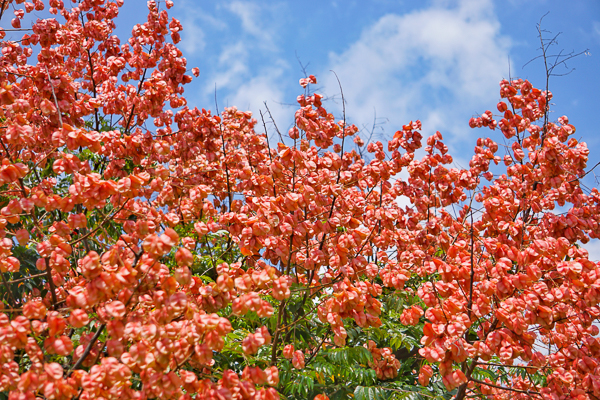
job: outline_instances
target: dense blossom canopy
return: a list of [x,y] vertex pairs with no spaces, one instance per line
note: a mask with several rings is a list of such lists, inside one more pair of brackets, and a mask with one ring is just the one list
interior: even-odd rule
[[343,398],[396,398],[415,393],[432,396],[509,398],[592,399],[600,397],[600,342],[595,322],[600,314],[600,269],[582,245],[600,234],[600,192],[582,186],[589,152],[566,117],[548,121],[549,94],[520,79],[500,82],[499,115],[488,111],[470,121],[471,127],[489,127],[494,137],[479,139],[468,168],[456,168],[439,131],[423,140],[421,122],[408,122],[386,143],[363,143],[357,128],[325,111],[321,95],[309,91],[316,77],[304,77],[292,128],[273,144],[267,126],[234,106],[216,114],[187,105],[183,88],[198,71],[189,67],[177,46],[182,25],[166,13],[174,3],[149,1],[147,22],[135,26],[126,41],[112,34],[122,0],[78,0],[66,5],[61,0],[48,0],[51,17],[23,26],[26,14],[46,9],[41,0],[3,0],[0,5],[3,21],[14,9],[13,30],[0,29],[0,264],[2,307],[0,314],[0,391],[11,399],[212,399]]

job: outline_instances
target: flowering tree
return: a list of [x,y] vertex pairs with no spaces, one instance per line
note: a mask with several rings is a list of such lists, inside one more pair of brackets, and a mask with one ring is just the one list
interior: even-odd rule
[[[41,0],[2,0],[0,17],[14,8],[13,30],[0,30],[2,57],[0,64],[0,257],[2,309],[0,313],[0,392],[9,399],[176,399],[290,399],[439,397],[600,398],[600,344],[597,327],[600,269],[581,245],[599,236],[600,194],[581,185],[589,149],[572,137],[575,130],[565,117],[548,122],[549,93],[521,80],[501,81],[499,117],[488,111],[469,122],[472,127],[491,127],[495,139],[479,138],[468,169],[451,168],[452,159],[439,131],[427,138],[423,152],[420,121],[406,123],[387,144],[368,143],[363,157],[357,127],[335,119],[321,104],[322,96],[305,90],[286,140],[272,144],[251,114],[230,107],[219,115],[187,106],[182,86],[193,80],[178,45],[181,24],[166,13],[173,3],[149,1],[147,22],[135,26],[126,42],[112,34],[122,0],[80,0],[67,8],[60,0],[49,0],[49,11],[58,18],[39,19],[28,29],[20,27],[25,14],[45,7]],[[317,81],[311,76],[299,82],[306,88]],[[24,30],[19,40],[7,39]]]

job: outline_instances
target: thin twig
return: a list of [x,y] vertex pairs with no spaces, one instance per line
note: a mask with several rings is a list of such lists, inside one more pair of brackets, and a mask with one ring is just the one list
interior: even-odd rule
[[45,67],[48,77],[53,97],[57,110],[61,127],[62,128],[63,127],[62,114],[60,110],[55,92],[51,77],[47,66],[45,64]]
[[119,213],[131,199],[127,199],[124,203],[116,212],[111,215],[106,216],[102,222],[96,228],[85,235],[69,243],[72,246],[79,242],[84,240],[88,237],[93,234],[98,230],[109,220],[115,217],[115,215]]
[[531,390],[524,390],[512,388],[504,387],[502,386],[471,378],[471,381],[484,385],[488,386],[507,391],[512,391],[512,392],[528,394],[542,396],[539,392]]
[[579,180],[583,178],[593,171],[596,167],[600,165],[600,162],[597,162],[592,168],[586,172],[581,176],[573,179],[567,182],[567,183],[571,183]]
[[330,326],[327,331],[327,332],[323,334],[323,337],[320,344],[316,347],[315,351],[313,352],[305,363],[307,366],[318,353],[324,342],[326,340],[331,329],[331,326]]
[[[226,177],[227,191],[227,195],[229,203],[229,211],[232,207],[233,195],[231,187],[229,171],[227,161],[227,155],[224,135],[222,122],[222,118],[219,118],[219,125],[221,136],[223,156],[223,164],[225,172]],[[214,97],[217,116],[219,113],[217,98],[217,94],[216,83],[215,86]]]
[[4,277],[4,273],[0,272],[0,274],[2,277],[3,283],[11,300],[11,307],[14,308],[16,307],[17,302],[9,286],[5,276]]
[[14,280],[8,281],[9,284],[16,283],[17,283],[31,279],[38,278],[36,277],[41,277],[46,275],[46,272],[38,274],[34,275],[32,275],[27,277],[21,278]]
[[280,138],[282,144],[284,144],[284,140],[282,135],[280,131],[277,126],[277,125],[267,104],[265,100],[264,104],[271,120]]
[[[259,110],[261,118],[265,131],[265,136],[267,141],[268,153],[270,159],[271,165],[273,162],[269,140],[269,137],[266,125],[262,111],[263,110]],[[277,197],[276,190],[276,185],[273,185],[273,191],[274,197]],[[266,106],[266,101],[265,104]]]
[[[123,131],[123,135],[127,135],[129,130],[129,126],[130,126],[134,113],[136,105],[135,102],[133,105],[125,126]],[[138,97],[141,92],[142,87],[146,77],[146,75],[148,68],[144,68],[144,73],[143,71],[142,77],[139,83],[138,84],[138,88],[136,94]],[[151,46],[149,52],[151,54],[152,54],[153,46]]]

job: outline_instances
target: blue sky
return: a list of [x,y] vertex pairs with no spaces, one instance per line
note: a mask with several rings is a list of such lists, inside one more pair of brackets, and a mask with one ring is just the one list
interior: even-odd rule
[[[543,14],[547,14],[541,26],[555,34],[562,32],[551,51],[579,52],[587,49],[589,53],[571,60],[567,66],[576,70],[567,76],[551,78],[550,89],[554,95],[554,118],[566,114],[578,129],[576,136],[586,141],[592,150],[600,147],[594,116],[600,115],[600,104],[596,95],[600,90],[600,1],[503,0],[405,1],[374,0],[370,1],[216,1],[178,0],[169,13],[182,21],[183,27],[181,47],[191,67],[199,67],[202,75],[186,88],[186,94],[191,105],[214,109],[215,86],[220,108],[231,105],[258,113],[266,100],[280,127],[288,128],[291,123],[297,95],[302,92],[297,82],[303,75],[301,64],[319,80],[316,90],[332,100],[324,105],[341,117],[341,104],[338,85],[332,70],[337,73],[344,91],[348,120],[367,131],[371,131],[376,114],[375,137],[383,141],[409,120],[422,119],[425,134],[440,130],[458,162],[467,163],[476,138],[482,134],[502,140],[499,132],[468,129],[468,118],[489,109],[494,110],[499,97],[498,81],[509,76],[529,79],[534,86],[541,87],[545,84],[544,69],[540,60],[523,67],[526,62],[540,54],[536,26]],[[122,12],[129,16],[129,7],[138,7],[134,0]]]

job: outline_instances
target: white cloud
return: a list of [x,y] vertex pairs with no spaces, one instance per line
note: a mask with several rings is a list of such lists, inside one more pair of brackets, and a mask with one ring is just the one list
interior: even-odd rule
[[224,107],[235,105],[239,109],[252,111],[254,117],[260,121],[259,109],[265,111],[264,102],[268,103],[269,108],[280,129],[285,129],[291,113],[286,107],[281,105],[284,101],[286,82],[284,76],[287,66],[283,60],[273,57],[270,62],[254,71],[250,70],[249,66],[252,47],[247,41],[241,40],[233,45],[225,47],[219,57],[218,67],[212,75],[206,80],[214,84],[205,86],[204,96],[212,98],[216,86],[220,110]]
[[[267,126],[271,125],[269,116],[266,113],[264,102],[266,102],[278,127],[284,135],[287,130],[287,123],[291,113],[286,107],[281,105],[284,98],[284,92],[282,82],[283,68],[277,67],[265,69],[260,75],[253,78],[240,87],[233,95],[228,98],[230,104],[235,104],[240,110],[249,110],[253,112],[253,116],[259,123],[258,131],[262,130],[259,110],[262,110]],[[273,134],[274,130],[269,129],[269,133]]]
[[[218,90],[223,89],[232,89],[242,84],[244,79],[248,74],[248,48],[242,41],[238,41],[237,43],[224,47],[218,59],[218,68],[213,76],[209,80],[209,82],[214,82]],[[205,92],[210,93],[214,92],[214,87],[206,87]]]
[[241,22],[242,32],[231,35],[233,25],[227,26],[223,33],[226,39],[221,45],[217,62],[210,66],[205,79],[207,84],[202,90],[203,99],[213,101],[216,86],[219,109],[234,105],[239,109],[252,111],[254,117],[260,121],[260,110],[266,111],[263,102],[267,102],[270,110],[280,129],[286,129],[290,113],[283,105],[285,89],[288,83],[284,75],[288,67],[287,63],[278,56],[278,47],[275,39],[276,23],[268,23],[264,21],[275,21],[274,15],[278,13],[279,7],[266,7],[259,3],[237,0],[218,7],[232,14]]
[[257,44],[266,49],[274,48],[272,27],[259,24],[259,21],[265,21],[266,10],[261,9],[259,5],[251,2],[234,1],[226,6],[227,9],[238,17],[241,21],[243,30],[258,40]]
[[[404,15],[389,14],[382,17],[373,25],[362,32],[360,39],[341,54],[330,54],[330,69],[336,72],[342,84],[347,105],[347,114],[357,126],[371,126],[373,107],[377,107],[377,115],[389,119],[390,123],[386,128],[388,136],[409,120],[422,119],[425,133],[440,130],[447,140],[451,135],[456,140],[469,132],[468,119],[472,114],[485,111],[483,107],[492,108],[498,97],[498,82],[505,76],[508,69],[508,50],[510,43],[507,37],[500,36],[500,25],[494,15],[491,1],[465,0],[461,1],[436,1],[430,8],[418,10]],[[320,76],[328,96],[339,92],[336,79],[329,71]]]
[[181,34],[182,39],[180,46],[186,56],[192,55],[202,51],[206,45],[205,39],[205,35],[203,31],[198,25],[194,18],[185,18],[181,21],[184,28]]
[[181,34],[181,42],[179,46],[184,52],[186,57],[192,57],[206,49],[206,36],[204,30],[200,27],[203,26],[218,30],[223,30],[226,26],[224,22],[208,14],[203,10],[194,2],[190,0],[180,0],[176,5],[173,15],[176,14],[183,27]]

